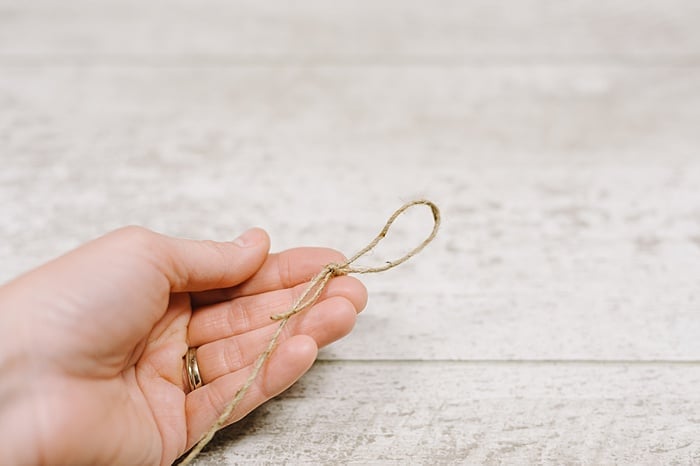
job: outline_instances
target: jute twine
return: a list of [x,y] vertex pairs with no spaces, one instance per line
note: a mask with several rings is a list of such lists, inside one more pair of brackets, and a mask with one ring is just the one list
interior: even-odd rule
[[[252,371],[244,384],[236,393],[234,397],[226,406],[217,420],[181,462],[180,466],[187,466],[211,440],[217,431],[226,425],[230,417],[256,379],[265,363],[273,352],[282,331],[291,317],[313,305],[319,297],[330,280],[334,277],[353,273],[362,274],[383,272],[402,264],[421,251],[433,240],[437,233],[441,220],[439,208],[433,202],[426,200],[415,200],[405,204],[391,215],[380,232],[369,244],[359,251],[344,263],[331,263],[326,265],[310,282],[308,286],[287,312],[272,315],[271,319],[280,323],[265,349],[257,359]],[[380,266],[372,267],[352,266],[355,261],[373,249],[385,237],[394,221],[403,213],[410,208],[417,205],[425,205],[431,208],[434,223],[433,229],[427,238],[411,251],[395,260],[386,262]]]

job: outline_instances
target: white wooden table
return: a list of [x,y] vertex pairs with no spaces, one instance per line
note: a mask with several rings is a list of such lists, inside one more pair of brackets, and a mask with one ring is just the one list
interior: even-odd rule
[[[366,279],[371,299],[352,336],[322,351],[319,362],[295,387],[220,434],[196,464],[247,463],[485,463],[700,464],[700,4],[692,0],[619,0],[608,2],[526,0],[517,2],[465,1],[424,2],[393,0],[267,2],[216,0],[0,1],[0,282],[110,229],[133,222],[173,235],[226,240],[253,224],[268,228],[276,250],[303,244],[332,246],[349,253],[367,243],[395,207],[415,197],[428,197],[441,205],[445,224],[436,242],[406,266]],[[422,238],[429,218],[418,214],[401,223],[377,261]]]

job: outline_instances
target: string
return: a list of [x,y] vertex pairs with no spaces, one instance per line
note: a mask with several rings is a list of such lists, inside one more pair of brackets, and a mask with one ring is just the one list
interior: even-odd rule
[[[360,274],[377,273],[391,269],[405,262],[423,250],[435,237],[441,222],[440,210],[433,202],[426,200],[414,200],[403,205],[391,215],[378,235],[366,246],[343,263],[331,263],[326,265],[309,283],[306,289],[297,299],[287,312],[282,313],[271,316],[272,320],[280,322],[266,348],[257,359],[252,371],[241,388],[236,393],[234,397],[226,406],[217,420],[182,461],[179,466],[187,466],[211,440],[217,431],[226,425],[230,417],[256,379],[265,363],[273,352],[282,331],[292,316],[312,306],[320,296],[331,278],[352,273]],[[404,255],[395,260],[386,262],[382,265],[372,267],[352,266],[355,261],[375,248],[380,241],[386,236],[390,228],[396,219],[407,210],[418,205],[426,205],[431,209],[434,224],[430,234],[416,247]]]

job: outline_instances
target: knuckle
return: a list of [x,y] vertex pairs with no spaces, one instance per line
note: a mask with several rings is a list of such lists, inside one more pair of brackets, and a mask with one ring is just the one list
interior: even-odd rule
[[123,227],[113,232],[113,237],[118,240],[131,244],[140,245],[148,245],[152,244],[156,236],[154,232],[144,227],[136,225],[131,225],[129,226]]

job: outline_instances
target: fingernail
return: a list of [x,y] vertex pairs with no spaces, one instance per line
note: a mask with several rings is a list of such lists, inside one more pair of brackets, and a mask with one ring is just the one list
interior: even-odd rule
[[256,228],[253,228],[248,230],[241,235],[232,242],[240,247],[249,247],[254,245],[260,242],[263,237],[262,231]]

